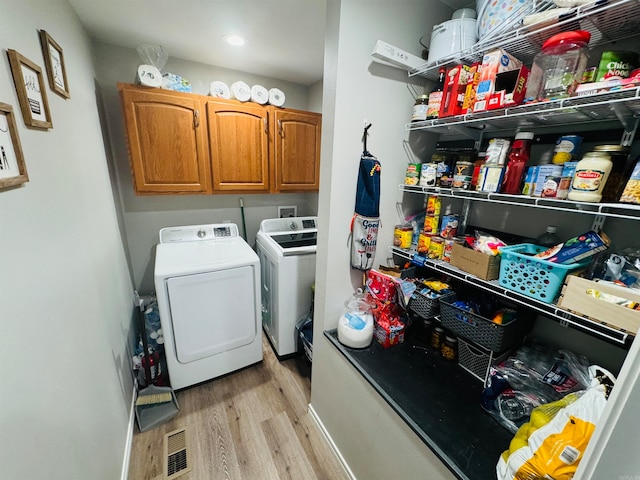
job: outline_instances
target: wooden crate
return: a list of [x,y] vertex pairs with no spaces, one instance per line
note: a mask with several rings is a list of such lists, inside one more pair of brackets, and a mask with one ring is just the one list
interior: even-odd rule
[[586,290],[593,289],[608,294],[634,301],[640,303],[640,291],[606,283],[593,281],[578,277],[569,275],[564,286],[557,304],[561,308],[587,317],[634,335],[640,327],[640,310],[635,310],[600,299],[588,294]]

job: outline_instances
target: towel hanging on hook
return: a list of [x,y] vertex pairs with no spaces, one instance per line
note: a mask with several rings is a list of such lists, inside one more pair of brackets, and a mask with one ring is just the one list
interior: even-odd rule
[[380,222],[379,213],[380,191],[380,175],[381,167],[379,161],[367,150],[367,142],[368,130],[373,124],[369,123],[364,127],[363,138],[363,151],[360,161],[357,183],[355,212],[352,218],[350,229],[351,233],[351,264],[352,268],[365,271],[371,269],[373,265],[377,243],[377,236]]

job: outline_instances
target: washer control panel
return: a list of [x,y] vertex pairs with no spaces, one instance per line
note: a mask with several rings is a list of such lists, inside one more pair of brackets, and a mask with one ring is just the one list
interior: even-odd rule
[[239,236],[238,228],[236,224],[230,223],[222,224],[196,225],[189,226],[169,227],[161,229],[159,233],[160,243],[190,242],[197,241],[208,241],[218,239],[230,238]]

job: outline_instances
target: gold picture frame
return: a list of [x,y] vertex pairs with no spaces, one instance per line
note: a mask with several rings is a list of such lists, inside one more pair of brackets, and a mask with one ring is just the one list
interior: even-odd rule
[[41,68],[33,62],[14,50],[8,49],[7,51],[20,106],[26,126],[41,129],[47,129],[53,127],[45,88]]
[[29,181],[20,141],[11,105],[0,103],[0,189],[18,186]]
[[69,100],[70,96],[67,78],[63,50],[57,42],[44,30],[40,30],[39,34],[50,88],[56,93]]

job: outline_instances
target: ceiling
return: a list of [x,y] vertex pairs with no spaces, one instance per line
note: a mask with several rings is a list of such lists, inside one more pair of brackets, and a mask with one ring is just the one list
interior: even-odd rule
[[[185,0],[112,0],[100,2],[93,0],[68,0],[93,39],[118,46],[134,48],[142,44],[161,45],[171,57],[227,68],[307,85],[322,80],[326,9],[326,0]],[[248,45],[241,47],[231,47],[222,42],[224,34],[240,34],[248,40]]]

